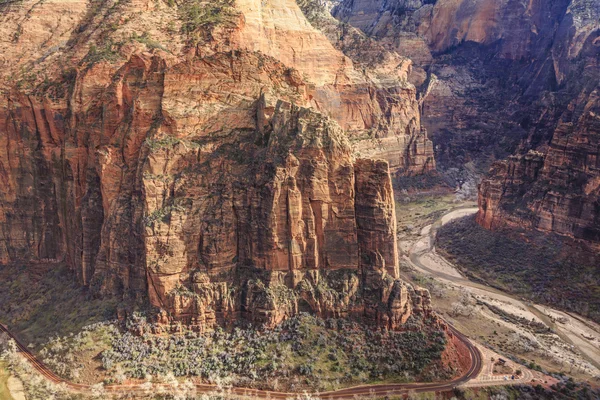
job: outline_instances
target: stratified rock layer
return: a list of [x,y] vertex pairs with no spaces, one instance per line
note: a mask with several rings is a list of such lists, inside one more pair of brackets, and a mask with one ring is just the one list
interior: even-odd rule
[[480,188],[478,222],[490,229],[506,224],[532,227],[574,237],[595,244],[599,243],[598,150],[598,95],[600,76],[600,8],[595,0],[527,1],[515,0],[485,0],[477,1],[455,0],[393,0],[387,1],[343,0],[333,9],[336,17],[359,28],[385,46],[413,58],[417,65],[409,78],[420,87],[419,100],[422,107],[422,123],[430,132],[435,145],[436,159],[442,169],[461,168],[486,171],[491,163],[509,157],[494,165]]
[[556,129],[546,154],[532,151],[523,156],[515,156],[494,166],[488,178],[484,179],[480,187],[479,200],[480,209],[477,220],[484,228],[493,229],[505,225],[528,226],[545,231],[550,231],[585,241],[600,249],[600,103],[599,94],[596,89],[584,100],[582,113],[576,113],[574,121],[562,121]]
[[552,48],[554,71],[559,87],[551,102],[553,106],[541,114],[537,127],[522,145],[518,155],[495,165],[480,186],[478,223],[491,230],[503,225],[529,226],[544,231],[553,232],[582,240],[596,249],[600,248],[600,39],[599,9],[584,1],[573,1],[569,6],[567,15],[562,21]]
[[[396,329],[414,313],[430,313],[427,291],[414,290],[399,280],[395,219],[390,170],[411,174],[433,169],[432,146],[422,128],[415,88],[406,82],[408,66],[404,62],[364,72],[330,43],[323,33],[310,26],[293,0],[278,1],[246,0],[213,2],[216,11],[203,20],[185,14],[194,2],[175,6],[153,1],[72,3],[51,0],[41,5],[28,2],[1,6],[0,29],[6,40],[1,42],[0,138],[0,260],[4,263],[67,260],[82,283],[97,292],[144,298],[161,310],[160,321],[181,320],[203,329],[219,320],[230,321],[240,316],[271,326],[300,311],[311,311],[324,316],[359,316]],[[52,16],[64,14],[57,26],[46,23],[38,9]]]

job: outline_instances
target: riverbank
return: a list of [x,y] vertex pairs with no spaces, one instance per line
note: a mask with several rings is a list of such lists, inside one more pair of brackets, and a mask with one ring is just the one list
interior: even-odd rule
[[473,208],[469,209],[462,208],[450,212],[439,218],[432,224],[422,227],[418,240],[413,241],[405,258],[406,274],[414,280],[430,279],[429,285],[433,290],[433,305],[436,310],[462,331],[471,333],[470,337],[502,354],[518,359],[535,369],[541,367],[552,372],[562,372],[581,380],[591,380],[600,374],[600,370],[595,363],[600,357],[600,345],[595,338],[600,336],[593,322],[580,317],[569,319],[563,323],[555,323],[553,318],[561,312],[547,307],[536,305],[486,285],[468,280],[453,264],[439,254],[434,247],[434,240],[438,229],[444,224],[477,211]]

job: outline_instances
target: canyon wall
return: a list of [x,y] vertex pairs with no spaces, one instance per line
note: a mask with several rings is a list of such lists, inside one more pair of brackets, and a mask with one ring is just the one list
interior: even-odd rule
[[415,87],[406,81],[410,63],[395,54],[387,58],[393,61],[364,70],[307,21],[294,1],[227,0],[212,2],[204,14],[193,1],[178,5],[144,0],[92,2],[51,0],[41,3],[27,1],[1,5],[0,80],[0,181],[0,259],[2,263],[68,262],[80,281],[94,292],[139,299],[161,309],[162,321],[181,320],[203,329],[218,320],[230,321],[240,316],[271,325],[299,311],[311,311],[324,316],[358,316],[397,329],[413,313],[430,313],[427,291],[416,290],[399,280],[394,205],[390,173],[417,174],[435,168],[430,141],[422,128]]
[[478,221],[490,230],[505,224],[532,227],[571,236],[594,244],[598,243],[599,216],[598,177],[598,142],[600,134],[597,121],[600,44],[600,9],[594,0],[529,1],[515,0],[491,1],[436,0],[426,1],[376,1],[346,0],[339,3],[332,11],[336,17],[359,28],[386,47],[411,57],[416,63],[409,79],[419,87],[419,99],[422,105],[422,123],[431,134],[435,147],[435,156],[442,172],[463,169],[467,175],[488,173],[480,187]]
[[554,96],[552,107],[539,117],[539,123],[522,144],[516,156],[495,165],[480,186],[478,222],[490,230],[503,225],[529,226],[544,231],[553,232],[580,240],[596,248],[600,248],[600,163],[600,98],[600,9],[585,1],[574,2],[567,8],[567,13],[559,26],[550,52],[557,87],[550,95]]
[[559,124],[545,153],[532,150],[524,155],[517,155],[495,164],[489,174],[480,184],[478,222],[489,230],[507,225],[532,227],[544,231],[553,232],[582,240],[600,249],[600,112],[599,92],[596,88],[592,93],[580,100],[582,104],[573,103],[571,112]]
[[337,18],[358,26],[384,46],[410,57],[415,63],[409,78],[419,89],[419,99],[422,106],[422,124],[428,131],[435,145],[435,158],[442,171],[454,168],[470,170],[479,174],[487,172],[491,163],[514,154],[525,140],[529,140],[533,149],[543,142],[548,143],[564,108],[577,96],[576,92],[565,95],[561,89],[568,81],[569,72],[578,68],[575,61],[591,34],[598,29],[597,6],[592,0],[564,0],[551,2],[514,0],[506,1],[463,1],[457,0],[368,2],[356,0],[340,2],[333,11]]

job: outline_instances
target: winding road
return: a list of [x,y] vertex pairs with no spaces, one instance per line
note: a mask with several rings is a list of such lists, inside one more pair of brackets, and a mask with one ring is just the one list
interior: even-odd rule
[[[398,395],[415,392],[448,391],[476,377],[482,371],[482,356],[480,352],[464,335],[448,324],[449,330],[464,343],[470,353],[471,365],[467,372],[462,376],[451,381],[435,383],[382,384],[357,386],[331,391],[314,393],[319,399],[335,399],[339,400],[348,399],[356,399],[356,396],[379,396]],[[5,333],[14,340],[20,353],[31,365],[37,371],[46,379],[56,384],[64,384],[69,389],[76,392],[91,392],[93,386],[71,382],[60,377],[50,370],[12,333],[4,325],[0,324],[0,331]],[[228,391],[236,396],[265,399],[285,399],[294,398],[302,393],[279,392],[245,388],[232,387]],[[107,385],[103,388],[110,393],[145,393],[145,388],[140,384],[128,384],[126,385]],[[196,384],[196,392],[201,393],[213,393],[219,391],[219,386],[207,384]],[[154,390],[161,386],[167,388],[166,384],[154,384]]]
[[[590,349],[579,345],[572,339],[577,339],[567,332],[533,304],[522,300],[521,298],[497,289],[490,286],[471,281],[458,273],[456,274],[447,273],[430,268],[423,262],[424,257],[429,256],[438,259],[444,264],[452,265],[436,252],[434,246],[436,234],[440,227],[446,223],[458,218],[476,213],[478,208],[458,208],[451,211],[438,219],[430,226],[425,228],[425,233],[421,239],[413,245],[409,252],[409,259],[412,265],[421,270],[426,272],[435,277],[441,279],[466,287],[477,289],[502,298],[509,299],[516,302],[534,315],[547,326],[553,330],[564,342],[578,349],[584,358],[591,364],[600,370],[600,358],[597,357],[597,353],[591,354]],[[576,319],[581,320],[578,316]]]

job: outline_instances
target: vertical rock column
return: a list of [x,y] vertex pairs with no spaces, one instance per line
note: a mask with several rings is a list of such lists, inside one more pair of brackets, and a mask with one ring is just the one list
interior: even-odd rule
[[399,278],[398,255],[396,236],[396,218],[393,192],[388,162],[381,160],[357,159],[354,167],[355,171],[356,199],[355,204],[360,261],[360,268],[364,271],[371,269],[385,271],[394,278]]

